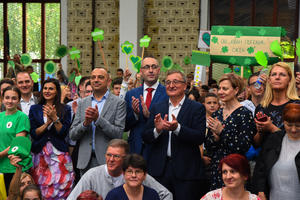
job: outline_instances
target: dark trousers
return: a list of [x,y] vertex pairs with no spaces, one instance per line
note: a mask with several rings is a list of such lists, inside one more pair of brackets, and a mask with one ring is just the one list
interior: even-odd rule
[[10,183],[13,177],[14,173],[4,173],[4,180],[7,194],[8,194]]
[[185,200],[183,199],[190,200],[199,200],[205,193],[206,195],[206,190],[204,186],[204,181],[198,180],[181,180],[177,178],[176,178],[172,165],[172,160],[168,158],[164,171],[163,176],[159,177],[155,177],[155,179],[167,188],[173,195],[173,199],[176,200]]

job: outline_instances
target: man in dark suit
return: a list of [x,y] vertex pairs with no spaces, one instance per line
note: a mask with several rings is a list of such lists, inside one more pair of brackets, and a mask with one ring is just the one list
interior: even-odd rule
[[91,73],[90,83],[93,89],[93,94],[84,98],[79,102],[74,121],[70,129],[70,138],[73,140],[79,141],[79,148],[77,168],[81,170],[81,176],[89,169],[105,163],[105,154],[108,143],[111,139],[117,138],[121,138],[125,127],[126,105],[125,101],[110,93],[108,89],[111,81],[107,70],[103,68],[95,68]]
[[185,97],[185,91],[187,84],[184,74],[179,71],[169,71],[166,78],[166,90],[169,100],[153,105],[147,125],[146,130],[143,134],[143,140],[147,143],[151,144],[150,152],[148,160],[148,172],[172,192],[175,200],[179,200],[186,199],[191,200],[195,199],[199,200],[201,196],[205,191],[201,191],[204,177],[204,170],[201,158],[199,147],[204,141],[205,137],[206,117],[205,109],[202,104],[192,101]]
[[145,147],[142,141],[142,136],[141,136],[145,129],[145,126],[150,114],[149,109],[151,109],[152,105],[168,98],[165,91],[165,87],[158,82],[158,77],[160,72],[160,68],[156,59],[151,57],[147,57],[143,59],[142,64],[140,71],[142,78],[144,81],[143,85],[137,88],[131,90],[126,93],[125,100],[127,104],[127,109],[126,124],[125,131],[130,131],[128,142],[130,146],[131,153],[137,153],[142,155],[146,158],[147,157]]

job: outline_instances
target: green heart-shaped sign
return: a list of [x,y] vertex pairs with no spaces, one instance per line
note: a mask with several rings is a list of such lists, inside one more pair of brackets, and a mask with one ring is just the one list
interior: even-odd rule
[[147,48],[148,47],[151,40],[151,38],[147,35],[144,36],[144,37],[140,39],[140,47],[146,47]]
[[96,28],[95,28],[93,32],[91,34],[93,38],[93,41],[102,41],[104,38],[104,31],[102,29]]
[[133,51],[133,49],[134,45],[128,41],[125,41],[121,46],[122,52],[128,55],[129,54]]
[[137,62],[141,62],[141,57],[132,55],[130,57],[131,62],[134,64],[139,63]]
[[202,36],[202,41],[208,46],[210,46],[210,34],[207,32],[205,32]]
[[69,51],[70,57],[72,60],[77,59],[81,58],[80,57],[80,50],[79,50],[75,47],[71,47],[73,48]]
[[133,70],[135,70],[138,74],[140,71],[141,65],[141,61],[138,61],[138,62],[134,64]]
[[29,54],[22,54],[20,60],[21,64],[25,66],[25,67],[30,65],[32,61],[32,60]]
[[68,50],[67,46],[63,45],[59,45],[61,46],[58,46],[55,52],[55,55],[61,58],[67,55],[68,54]]
[[47,74],[52,74],[56,72],[57,68],[56,69],[56,64],[52,61],[47,61],[45,64],[44,69]]

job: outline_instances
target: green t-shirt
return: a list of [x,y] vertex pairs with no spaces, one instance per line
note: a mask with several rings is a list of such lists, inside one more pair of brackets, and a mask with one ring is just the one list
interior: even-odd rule
[[[1,112],[0,115],[0,151],[2,151],[6,149],[11,143],[14,137],[16,137],[16,134],[21,133],[19,132],[26,131],[28,134],[30,130],[30,122],[28,116],[24,113],[18,110],[17,112],[11,115],[5,115],[5,112]],[[0,158],[0,172],[3,173],[15,173],[16,168],[12,165],[11,165],[7,156]],[[26,167],[22,170],[27,170]]]

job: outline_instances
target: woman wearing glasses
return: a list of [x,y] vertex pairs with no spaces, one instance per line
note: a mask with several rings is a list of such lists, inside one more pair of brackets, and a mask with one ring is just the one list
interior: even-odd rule
[[223,187],[222,177],[218,169],[220,160],[226,156],[233,153],[238,153],[243,155],[247,152],[251,145],[255,131],[255,125],[251,111],[244,107],[240,104],[237,97],[243,90],[243,83],[240,77],[232,73],[228,74],[224,74],[220,79],[218,92],[219,98],[224,104],[224,107],[212,114],[212,116],[207,118],[207,122],[209,130],[208,131],[205,142],[205,147],[207,151],[207,155],[211,158],[210,169],[211,169],[210,180],[210,189],[212,190]]
[[146,163],[142,156],[141,156],[137,154],[133,154],[126,156],[123,162],[122,169],[123,167],[123,174],[125,182],[126,183],[110,191],[107,195],[105,199],[108,200],[113,200],[117,199],[128,200],[134,199],[141,200],[158,200],[160,199],[158,193],[154,190],[142,184],[146,177]]

